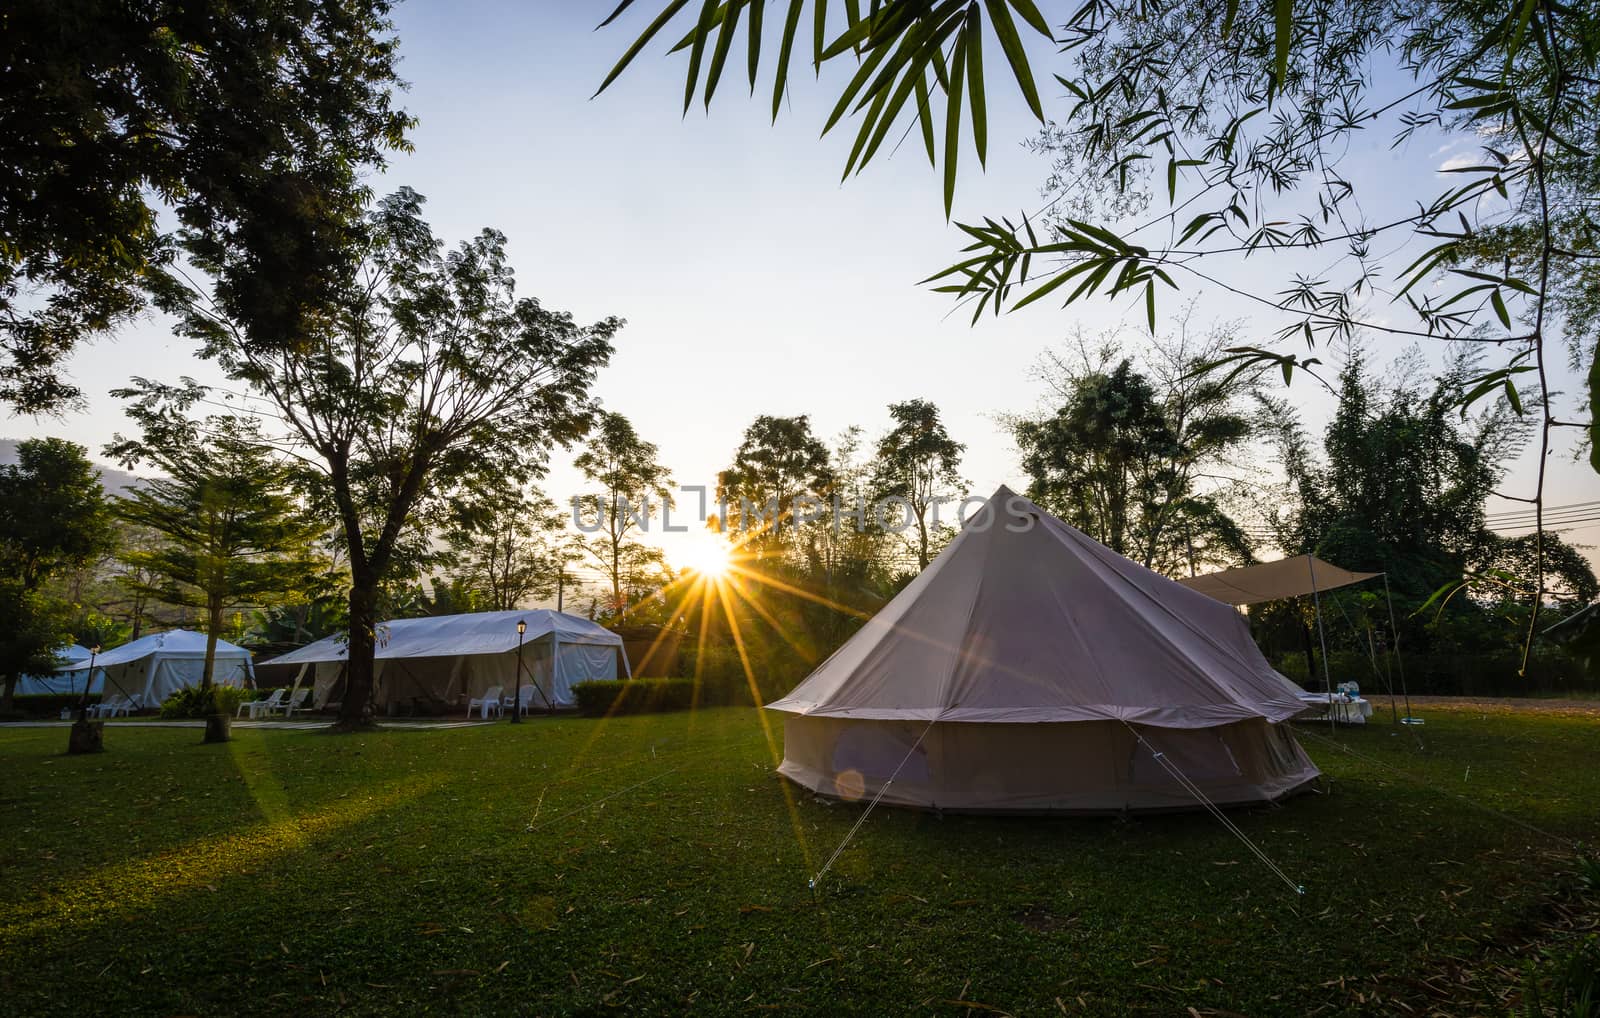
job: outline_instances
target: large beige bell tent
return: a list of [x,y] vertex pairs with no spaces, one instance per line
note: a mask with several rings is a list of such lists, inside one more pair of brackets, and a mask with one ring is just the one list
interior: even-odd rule
[[933,563],[791,693],[768,707],[788,713],[781,775],[826,796],[928,808],[981,812],[1108,812],[1180,809],[1275,800],[1305,787],[1319,774],[1285,723],[1305,709],[1296,686],[1269,667],[1236,610],[1129,561],[1002,486]]

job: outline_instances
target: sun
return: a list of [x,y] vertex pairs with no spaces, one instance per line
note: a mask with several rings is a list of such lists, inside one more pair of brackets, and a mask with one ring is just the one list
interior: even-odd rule
[[673,556],[682,567],[693,571],[706,578],[720,578],[729,572],[731,561],[731,548],[726,540],[708,532],[694,534]]

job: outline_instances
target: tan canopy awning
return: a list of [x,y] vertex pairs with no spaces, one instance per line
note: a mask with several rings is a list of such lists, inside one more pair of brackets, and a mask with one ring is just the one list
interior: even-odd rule
[[1382,574],[1374,572],[1351,572],[1309,555],[1177,580],[1180,584],[1227,604],[1246,605],[1310,594],[1358,583]]

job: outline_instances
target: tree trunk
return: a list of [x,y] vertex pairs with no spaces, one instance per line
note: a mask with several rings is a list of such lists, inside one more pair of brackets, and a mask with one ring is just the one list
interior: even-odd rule
[[14,708],[14,692],[18,679],[18,675],[12,674],[4,677],[3,693],[0,697],[0,714],[10,714]]
[[209,690],[214,684],[214,673],[216,654],[216,648],[222,623],[223,610],[220,601],[212,597],[208,605],[208,615],[207,638],[201,686],[202,690]]
[[377,589],[377,580],[369,575],[352,576],[349,600],[349,624],[345,689],[338,720],[334,727],[340,731],[355,731],[372,726],[367,706],[374,686],[374,667]]

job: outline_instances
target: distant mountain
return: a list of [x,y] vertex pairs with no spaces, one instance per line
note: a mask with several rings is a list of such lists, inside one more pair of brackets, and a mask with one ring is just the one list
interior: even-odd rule
[[[143,483],[143,479],[133,474],[96,462],[95,467],[100,471],[102,487],[110,494],[121,494],[131,487],[137,486]],[[18,439],[0,439],[0,464],[12,464],[17,462],[17,451]]]

